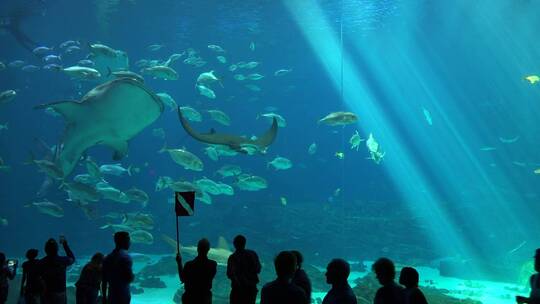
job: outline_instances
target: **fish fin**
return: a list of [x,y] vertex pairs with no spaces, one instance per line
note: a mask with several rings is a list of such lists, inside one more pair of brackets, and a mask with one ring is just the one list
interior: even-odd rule
[[230,248],[226,240],[223,236],[220,236],[218,239],[218,244],[216,248],[224,249],[225,250],[230,251]]
[[49,103],[35,106],[34,109],[44,109],[50,107],[63,116],[66,121],[70,122],[77,121],[78,117],[82,117],[87,114],[82,106],[80,101],[76,100],[65,100],[51,103]]
[[33,152],[31,151],[29,151],[29,156],[28,160],[24,161],[23,164],[26,165],[30,165],[34,164],[35,158],[35,156]]
[[127,141],[118,140],[116,141],[110,141],[102,143],[108,146],[114,150],[113,156],[113,160],[117,161],[121,159],[127,155],[128,151],[128,145]]
[[131,176],[132,176],[132,165],[129,165],[127,169],[128,175]]
[[265,148],[272,144],[275,139],[277,135],[278,128],[278,124],[277,119],[273,116],[272,124],[270,128],[263,135],[259,136],[257,140],[253,141],[252,143],[256,145],[261,149]]
[[128,215],[127,213],[123,213],[122,216],[122,221],[121,223],[123,224],[127,222],[128,220]]
[[108,65],[107,67],[107,73],[106,77],[110,77],[110,76],[112,73],[111,69]]
[[162,153],[166,151],[167,151],[168,147],[167,149],[167,144],[168,143],[164,142],[163,146],[158,152],[158,153]]

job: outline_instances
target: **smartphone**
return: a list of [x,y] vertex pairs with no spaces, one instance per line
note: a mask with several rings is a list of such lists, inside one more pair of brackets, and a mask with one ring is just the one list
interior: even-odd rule
[[64,235],[60,235],[59,238],[59,243],[62,244],[65,242],[65,236]]
[[10,259],[8,260],[7,261],[7,266],[9,267],[13,267],[17,265],[18,263],[18,261],[14,259]]

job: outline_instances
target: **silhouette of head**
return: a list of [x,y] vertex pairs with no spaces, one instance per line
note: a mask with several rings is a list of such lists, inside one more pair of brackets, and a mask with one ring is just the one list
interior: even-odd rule
[[33,260],[37,258],[38,254],[38,250],[36,249],[31,249],[27,250],[26,254],[26,258],[29,260]]
[[91,263],[95,265],[101,265],[104,259],[104,255],[102,253],[98,252],[93,255],[91,259]]
[[301,269],[301,267],[303,262],[303,258],[302,253],[296,250],[292,250],[291,253],[295,255],[297,264],[297,269]]
[[278,278],[289,279],[293,276],[296,271],[296,258],[294,254],[289,251],[281,251],[276,257],[274,261],[275,270]]
[[377,278],[381,285],[385,285],[389,284],[393,282],[395,278],[395,268],[394,264],[390,259],[386,258],[380,258],[373,264],[372,268],[375,273]]
[[4,265],[6,261],[6,257],[4,253],[0,252],[0,266],[3,266]]
[[419,275],[416,269],[415,269],[411,267],[403,267],[400,273],[399,282],[399,283],[407,288],[414,288],[418,287],[419,279]]
[[130,241],[130,236],[128,232],[124,231],[119,231],[114,234],[114,240],[116,248],[119,249],[128,250],[130,246],[131,242]]
[[57,241],[53,238],[51,238],[46,242],[44,250],[47,256],[54,256],[58,255],[58,245]]
[[536,248],[535,258],[534,267],[537,272],[540,272],[540,248],[538,248],[537,250]]
[[207,256],[208,253],[210,249],[210,243],[208,239],[204,238],[203,238],[199,240],[197,246],[197,251],[199,256]]
[[236,250],[241,250],[245,249],[247,240],[246,240],[245,236],[241,235],[238,235],[234,238],[233,243]]
[[343,284],[347,282],[348,277],[350,273],[350,266],[348,262],[342,259],[333,259],[327,266],[326,276],[326,280],[328,284]]

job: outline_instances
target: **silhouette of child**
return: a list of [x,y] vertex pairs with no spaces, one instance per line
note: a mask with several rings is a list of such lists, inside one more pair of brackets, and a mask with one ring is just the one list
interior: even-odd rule
[[405,286],[404,295],[404,300],[403,304],[427,304],[427,300],[421,290],[418,288],[419,276],[418,272],[412,267],[404,267],[401,271],[399,281],[401,285]]

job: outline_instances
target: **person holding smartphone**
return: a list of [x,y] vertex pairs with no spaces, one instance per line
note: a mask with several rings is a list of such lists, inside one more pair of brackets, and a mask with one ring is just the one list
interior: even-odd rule
[[540,248],[536,250],[534,258],[534,269],[537,272],[530,277],[530,287],[531,289],[529,297],[516,296],[516,303],[540,304]]
[[17,260],[7,260],[6,262],[6,257],[4,253],[0,253],[0,304],[4,304],[7,300],[9,288],[9,284],[8,280],[13,280],[16,274],[17,263],[18,264]]
[[57,241],[52,238],[47,241],[45,245],[45,250],[46,256],[39,261],[40,276],[42,277],[44,284],[44,292],[41,299],[41,304],[63,304],[67,303],[66,290],[66,269],[76,261],[73,253],[69,247],[67,241],[64,236],[60,236],[59,242],[62,246],[67,256],[59,256],[58,253],[59,247]]

